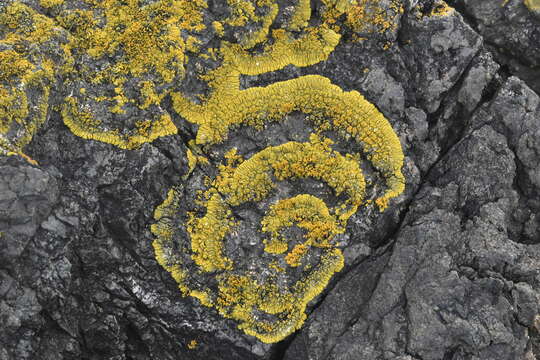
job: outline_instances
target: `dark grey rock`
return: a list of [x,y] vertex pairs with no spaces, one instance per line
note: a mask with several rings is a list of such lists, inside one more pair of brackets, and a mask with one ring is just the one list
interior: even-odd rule
[[540,91],[540,73],[537,68],[540,63],[540,19],[536,13],[528,9],[522,0],[510,0],[502,3],[496,0],[479,1],[469,0],[450,0],[450,4],[457,7],[468,20],[469,24],[475,28],[483,37],[486,43],[495,55],[499,63],[505,65],[514,74],[522,78],[531,87],[537,91]]
[[403,36],[402,57],[410,71],[413,91],[412,95],[421,108],[428,113],[433,113],[438,109],[444,93],[454,86],[466,69],[469,63],[480,48],[482,42],[481,37],[470,28],[459,14],[453,11],[446,16],[433,16],[424,12],[419,5],[411,8],[404,18],[403,27]]
[[[520,194],[513,187],[518,172],[517,159],[511,149],[511,140],[494,130],[493,123],[475,126],[436,165],[415,198],[392,245],[390,259],[386,251],[378,258],[385,263],[374,287],[369,281],[353,279],[355,272],[370,273],[361,263],[340,282],[313,313],[304,331],[297,335],[288,349],[286,358],[341,359],[392,359],[408,353],[414,359],[533,359],[535,355],[530,338],[537,336],[532,324],[538,311],[538,260],[534,260],[540,249],[538,243],[531,245],[514,242],[510,233],[512,213],[518,207]],[[498,117],[502,107],[493,110],[505,96],[504,87],[520,84],[524,95],[512,98],[527,102],[537,97],[516,79],[510,79],[487,107],[491,116]],[[342,285],[357,294],[351,298],[339,293]],[[522,133],[535,128],[533,124],[521,125]],[[324,337],[313,336],[321,327],[327,331]],[[344,324],[340,318],[344,316],[349,320]]]
[[[345,267],[308,307],[308,318],[302,328],[279,344],[264,344],[195,299],[182,297],[173,278],[156,263],[152,244],[153,211],[174,185],[184,190],[183,204],[191,203],[213,170],[200,165],[188,178],[187,152],[197,127],[177,116],[166,98],[158,112],[172,114],[180,134],[161,138],[136,150],[121,150],[109,144],[78,138],[65,127],[57,108],[52,105],[45,123],[24,151],[39,163],[35,166],[16,156],[0,158],[0,360],[200,359],[331,360],[540,360],[540,107],[538,66],[540,62],[540,20],[518,0],[448,1],[457,8],[438,14],[443,1],[370,1],[388,14],[393,2],[404,11],[394,18],[395,27],[363,34],[365,40],[355,42],[345,26],[341,42],[326,62],[303,68],[287,67],[274,73],[242,77],[242,87],[260,86],[308,74],[321,74],[345,90],[358,90],[386,115],[400,139],[405,155],[406,190],[383,214],[367,206],[349,219],[347,231],[338,238],[345,257]],[[233,130],[225,144],[206,151],[211,161],[221,158],[225,150],[234,146],[247,157],[268,146],[292,140],[305,141],[314,130],[303,114],[293,114],[259,132],[246,127]],[[257,258],[241,246],[257,244],[260,239],[255,227],[269,201],[237,211],[244,222],[230,251],[242,251],[247,261],[257,265]],[[194,80],[197,69],[209,69],[217,63],[195,57],[187,66],[187,79],[178,87],[191,96],[206,92],[206,85]],[[323,184],[308,181],[282,184],[275,198],[303,190],[332,200],[332,192]],[[151,113],[133,107],[123,120],[104,112],[105,122],[128,121]],[[227,39],[232,42],[258,27],[254,24],[227,30]],[[217,19],[227,11],[225,1],[210,1],[208,11]],[[59,87],[50,96],[51,105],[58,104],[71,89]],[[210,47],[215,41],[211,33],[203,33],[199,40]],[[351,143],[339,142],[335,149],[346,153],[353,150]],[[279,13],[275,26],[281,27],[291,9]],[[32,0],[23,1],[47,16],[52,16]],[[322,9],[321,1],[311,1],[316,9]],[[82,62],[96,67],[88,57]],[[366,166],[366,174],[378,175]],[[95,114],[106,110],[95,106]],[[315,11],[311,22],[319,21]],[[187,345],[196,340],[194,350]]]

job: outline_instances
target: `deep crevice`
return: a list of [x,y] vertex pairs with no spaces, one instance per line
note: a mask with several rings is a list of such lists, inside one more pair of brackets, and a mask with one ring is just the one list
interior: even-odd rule
[[512,70],[508,64],[510,61],[514,61],[521,66],[532,71],[536,71],[540,78],[540,69],[535,69],[532,65],[528,63],[522,55],[518,54],[505,54],[506,48],[500,46],[486,38],[483,35],[479,28],[478,20],[468,12],[464,4],[459,0],[446,0],[450,6],[454,7],[459,13],[467,24],[477,33],[481,35],[483,39],[485,48],[489,50],[493,55],[496,62],[504,69],[503,71],[509,74],[517,77],[524,81],[537,95],[540,95],[540,84],[531,83],[528,79],[523,78]]

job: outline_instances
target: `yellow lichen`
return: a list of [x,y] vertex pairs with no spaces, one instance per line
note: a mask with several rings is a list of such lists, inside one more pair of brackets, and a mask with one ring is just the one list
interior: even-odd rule
[[[204,179],[205,191],[199,190],[194,211],[180,210],[182,190],[171,190],[165,202],[156,209],[152,230],[156,237],[154,245],[158,262],[175,276],[183,293],[199,300],[203,305],[215,308],[222,316],[236,320],[240,329],[264,342],[277,342],[301,327],[306,317],[305,310],[309,302],[322,292],[334,274],[343,268],[343,255],[336,243],[336,235],[343,233],[348,220],[364,201],[365,183],[359,164],[359,156],[344,155],[332,149],[333,142],[319,134],[332,131],[341,140],[352,140],[385,180],[387,189],[374,200],[381,211],[404,190],[404,178],[402,172],[403,154],[399,140],[385,117],[357,91],[345,92],[326,78],[318,75],[308,75],[262,87],[240,88],[241,75],[257,75],[281,69],[288,65],[303,67],[325,60],[338,44],[340,37],[336,30],[335,21],[355,4],[341,0],[323,0],[323,23],[318,26],[308,26],[311,10],[310,1],[296,0],[294,10],[281,28],[270,30],[277,13],[277,1],[228,0],[231,15],[223,21],[224,29],[214,23],[215,30],[219,33],[233,27],[259,23],[259,29],[235,43],[222,41],[217,56],[223,63],[202,77],[209,84],[209,93],[195,103],[179,92],[171,93],[175,110],[188,121],[198,125],[196,144],[206,148],[225,142],[231,129],[242,126],[264,129],[268,122],[280,121],[293,111],[303,113],[319,135],[312,134],[308,142],[290,142],[266,148],[246,159],[233,148],[223,154],[223,162],[216,167],[216,173]],[[276,193],[279,181],[311,178],[324,182],[331,190],[336,201],[331,207],[310,193],[273,201],[262,218],[258,230],[263,239],[265,257],[271,258],[263,276],[240,266],[228,241],[236,236],[240,220],[233,211],[247,203],[263,203]],[[191,173],[197,164],[197,156],[189,149],[188,166]],[[183,253],[174,254],[179,248],[172,240],[187,238]],[[298,228],[302,235],[290,238],[289,229]],[[289,277],[299,269],[303,275],[299,278]],[[388,30],[386,23],[376,20],[376,25]]]
[[[279,233],[282,229],[295,225],[302,229],[306,230],[305,238],[306,242],[300,245],[309,246],[326,247],[330,246],[330,241],[335,235],[344,231],[335,217],[331,215],[329,210],[323,201],[311,195],[306,194],[302,194],[292,198],[280,200],[272,206],[270,211],[261,222],[263,232],[270,232],[270,241],[266,244],[265,251],[271,253],[278,254],[286,252],[289,247],[286,238]],[[295,248],[292,252],[299,255],[300,248]],[[294,255],[290,255],[290,259],[297,257]]]
[[[189,295],[214,308],[223,316],[237,320],[241,329],[265,342],[279,341],[300,327],[306,316],[304,311],[308,303],[323,290],[334,273],[343,268],[343,255],[333,242],[336,235],[342,233],[349,217],[356,212],[364,197],[365,183],[357,160],[332,150],[330,140],[313,135],[307,143],[292,142],[266,148],[246,160],[233,148],[223,156],[227,163],[219,165],[216,177],[206,182],[207,190],[200,195],[200,202],[206,213],[201,217],[188,211],[187,231],[191,247],[191,258],[202,273],[215,274],[217,289],[199,283],[195,287],[183,272],[181,286]],[[264,2],[262,15],[258,16],[251,1],[229,0],[232,15],[224,22],[229,26],[241,26],[251,22],[260,22],[260,29],[236,44],[223,41],[219,50],[223,64],[206,75],[211,91],[201,104],[194,103],[179,93],[171,94],[176,111],[189,121],[199,125],[195,143],[206,146],[223,142],[232,127],[246,125],[261,129],[270,121],[279,121],[294,110],[306,114],[319,132],[332,130],[345,139],[352,138],[386,179],[388,190],[375,200],[382,212],[390,199],[403,192],[404,180],[401,170],[403,155],[399,141],[388,122],[380,112],[356,91],[344,92],[322,76],[310,75],[261,87],[240,90],[240,76],[261,74],[280,69],[290,64],[302,67],[317,63],[327,58],[339,41],[339,35],[330,27],[331,22],[351,6],[347,1],[326,1],[325,23],[317,28],[306,25],[312,10],[308,1],[298,0],[294,11],[285,29],[268,30],[277,12],[277,5],[268,1]],[[267,234],[264,249],[266,253],[282,258],[283,264],[292,268],[300,267],[313,248],[320,252],[318,265],[305,264],[307,275],[284,288],[277,285],[277,278],[286,274],[285,269],[274,261],[267,266],[275,273],[263,283],[247,272],[239,272],[234,259],[225,255],[225,243],[235,230],[237,223],[233,216],[233,208],[248,202],[259,202],[269,197],[279,180],[309,178],[324,181],[342,201],[330,208],[321,200],[309,194],[302,194],[275,202],[261,221],[261,234]],[[156,237],[154,244],[157,258],[169,270],[171,266],[163,256],[163,249],[172,249],[169,238],[174,231],[167,216],[178,209],[180,194],[174,190],[156,211],[156,223],[152,229]],[[283,231],[295,226],[303,231],[303,240],[292,245]],[[261,45],[270,35],[273,41],[255,54],[247,50],[257,45]],[[196,164],[195,156],[188,151],[190,172]],[[181,269],[183,262],[176,258],[176,266]],[[267,314],[263,319],[254,314],[261,312]]]
[[64,2],[64,0],[40,0],[39,2],[42,7],[47,8],[51,8],[55,6],[62,5]]
[[[295,0],[281,28],[273,29],[272,25],[279,13],[278,2],[273,0],[227,0],[230,12],[225,19],[204,21],[203,10],[208,6],[204,0],[157,0],[144,4],[136,0],[84,0],[84,6],[60,0],[40,0],[40,5],[55,13],[54,18],[44,17],[20,2],[12,2],[0,15],[0,27],[7,35],[1,40],[0,63],[0,152],[19,155],[46,117],[51,86],[56,77],[71,75],[77,62],[78,83],[70,79],[65,84],[73,89],[60,108],[64,122],[75,135],[112,144],[124,149],[134,149],[159,137],[177,133],[171,117],[161,106],[164,99],[171,94],[175,110],[189,122],[199,125],[195,144],[187,150],[188,176],[199,164],[208,163],[196,147],[223,143],[231,129],[246,125],[262,130],[270,121],[280,121],[293,111],[303,113],[318,133],[332,132],[343,140],[353,140],[386,182],[386,191],[374,200],[382,212],[405,188],[402,172],[403,155],[399,141],[385,117],[357,91],[345,92],[321,75],[308,75],[262,87],[240,89],[240,76],[269,73],[288,66],[305,67],[325,61],[340,41],[338,18],[345,17],[345,24],[356,33],[395,30],[397,17],[404,9],[393,1],[389,13],[381,12],[374,1],[322,0],[321,21],[317,26],[311,25],[311,1]],[[157,222],[150,227],[156,238],[153,244],[157,261],[175,279],[182,294],[197,299],[202,305],[215,308],[222,316],[238,321],[240,329],[264,342],[277,342],[298,329],[306,319],[305,308],[326,286],[333,275],[343,267],[343,256],[335,241],[336,235],[343,233],[348,219],[357,211],[364,199],[365,183],[357,158],[333,151],[331,140],[313,134],[308,143],[292,142],[266,148],[245,160],[234,148],[224,154],[224,163],[217,167],[215,176],[207,178],[196,202],[205,210],[184,212],[181,230],[176,221],[181,201],[181,189],[172,189],[154,214]],[[264,237],[264,255],[276,257],[268,266],[269,273],[264,279],[239,267],[227,246],[228,237],[234,237],[239,222],[232,210],[246,203],[267,200],[278,186],[277,181],[311,178],[324,182],[339,201],[331,207],[311,194],[301,194],[272,202],[261,220],[259,231]],[[209,84],[209,92],[195,103],[176,90],[175,84],[183,79],[188,55],[197,54],[205,44],[196,35],[205,29],[205,23],[211,23],[217,37],[234,33],[237,41],[222,41],[218,48],[206,50],[205,57],[222,63],[201,77]],[[28,51],[19,51],[20,45],[44,46],[58,31],[58,25],[68,30],[67,42],[60,45],[57,53],[64,57],[59,64]],[[189,238],[189,245],[181,249],[184,257],[176,255],[178,231]],[[288,281],[291,269],[301,269],[303,275],[284,286],[278,285]],[[287,229],[300,228],[301,238],[288,239]],[[192,279],[206,274],[215,280],[212,284]],[[27,95],[29,91],[39,94],[39,101]],[[99,116],[96,109],[107,109],[106,116]],[[197,343],[193,341],[186,346],[193,349]]]
[[198,344],[197,340],[194,339],[192,340],[187,344],[187,348],[191,350],[195,350],[193,349],[197,348]]
[[396,0],[392,0],[388,7],[383,7],[378,0],[353,0],[348,9],[345,24],[351,28],[354,32],[353,39],[358,40],[365,39],[357,34],[376,33],[384,33],[388,31],[395,31],[398,26],[398,18],[404,11],[401,1]]
[[332,127],[342,133],[351,136],[361,143],[375,167],[379,169],[387,179],[388,190],[377,202],[383,210],[388,200],[400,194],[404,188],[404,180],[401,170],[403,155],[399,141],[388,122],[380,112],[357,92],[344,92],[325,78],[317,75],[310,75],[279,83],[273,84],[263,88],[254,88],[234,91],[234,97],[224,96],[215,103],[211,100],[204,106],[180,107],[186,105],[177,95],[174,99],[178,110],[190,120],[201,125],[197,137],[197,143],[214,143],[222,141],[227,135],[227,131],[232,125],[246,123],[260,128],[267,121],[273,119],[280,120],[285,114],[281,105],[289,100],[293,105],[292,109],[313,115],[312,119],[320,126],[327,125],[322,122],[332,119]]
[[[65,28],[70,29],[72,36],[67,50],[89,61],[101,61],[106,57],[115,61],[106,61],[104,66],[91,67],[86,64],[80,65],[83,70],[79,75],[83,81],[93,85],[93,92],[76,99],[75,108],[70,112],[64,111],[66,124],[78,136],[111,143],[124,148],[135,148],[158,137],[177,133],[176,128],[170,120],[170,115],[163,110],[160,105],[163,99],[171,90],[171,83],[184,77],[184,65],[187,60],[186,51],[198,51],[198,42],[188,34],[204,30],[202,19],[202,10],[206,8],[206,2],[202,0],[158,0],[145,5],[135,0],[107,0],[103,1],[85,0],[88,4],[83,8],[64,6],[55,20]],[[133,125],[144,123],[147,131],[142,134],[137,126],[127,127],[124,119],[120,127],[94,113],[94,108],[100,108],[101,103],[106,104],[110,114],[122,115],[139,108],[138,115],[130,117]],[[97,127],[86,128],[88,116],[103,119]],[[130,89],[134,86],[140,90],[135,96]],[[114,92],[107,90],[109,84],[114,84]],[[78,118],[76,114],[84,114],[84,118]],[[68,106],[74,108],[72,101]]]
[[524,0],[524,4],[532,11],[540,12],[540,0]]
[[65,101],[62,111],[64,122],[73,133],[82,138],[95,140],[115,145],[123,149],[133,149],[137,148],[146,142],[150,142],[161,136],[175,134],[177,130],[168,114],[162,114],[160,118],[153,122],[139,122],[136,127],[132,132],[123,134],[118,131],[109,131],[100,129],[100,122],[94,118],[92,114],[87,111],[81,111],[76,98],[72,97],[67,97]]
[[450,14],[450,13],[454,11],[455,10],[446,3],[447,2],[441,1],[434,4],[430,15],[433,16],[446,16]]
[[[270,253],[280,253],[286,250],[286,240],[280,240],[279,230],[297,223],[299,227],[307,231],[306,237],[310,245],[321,247],[329,246],[329,241],[335,234],[343,232],[342,227],[347,220],[358,208],[362,201],[365,183],[357,162],[342,156],[328,147],[328,142],[322,142],[312,136],[312,143],[301,143],[291,142],[275,147],[268,148],[242,163],[236,168],[222,165],[220,174],[216,179],[209,199],[205,205],[207,213],[201,218],[191,216],[188,222],[188,230],[191,239],[192,257],[196,264],[205,271],[227,270],[232,268],[231,260],[223,256],[222,250],[224,238],[234,225],[231,215],[231,206],[236,206],[249,201],[260,201],[268,196],[270,191],[274,186],[271,176],[279,180],[311,177],[323,180],[332,188],[337,196],[343,193],[347,195],[347,200],[329,211],[324,202],[309,195],[303,195],[276,203],[262,222],[262,231],[271,233],[271,239],[265,250]],[[238,161],[234,151],[226,155],[233,161]]]
[[[85,63],[80,64],[79,79],[95,85],[104,84],[103,89],[114,83],[114,93],[99,93],[102,88],[95,86],[89,91],[84,87],[67,98],[62,111],[66,124],[75,134],[84,138],[108,142],[127,149],[135,148],[158,137],[177,133],[168,113],[160,108],[160,103],[170,90],[170,86],[163,86],[184,75],[185,48],[195,49],[195,43],[186,39],[181,31],[199,31],[203,29],[201,10],[207,6],[203,0],[161,0],[145,6],[134,0],[125,1],[115,0],[98,1],[86,0],[84,5],[68,6],[67,2],[56,0],[41,0],[40,5],[47,8],[54,7],[56,16],[51,18],[40,15],[23,3],[15,1],[3,8],[0,17],[0,31],[5,34],[0,42],[5,50],[0,51],[0,146],[2,153],[20,153],[46,116],[50,84],[58,74],[62,76],[73,71],[74,57],[99,60],[105,57],[116,58],[92,69]],[[123,115],[134,106],[138,106],[143,112],[142,118],[131,117],[132,127],[118,126],[93,113],[100,103],[106,103],[110,114]],[[25,48],[44,45],[61,32],[60,26],[70,31],[66,42],[59,40],[60,51],[55,51],[53,57],[63,56],[60,63],[53,63],[47,57],[48,48],[41,52],[33,50],[29,52]],[[41,93],[41,104],[28,103],[26,92]],[[130,85],[134,82],[140,87],[140,96],[127,95],[128,78]],[[24,132],[12,130],[14,126],[25,127]]]
[[221,22],[215,21],[212,24],[216,33],[218,36],[222,36],[224,35],[224,31],[223,24]]
[[187,151],[188,167],[188,173],[190,173],[194,170],[197,163],[197,158],[189,148]]
[[54,46],[47,44],[56,34],[57,30],[53,22],[48,18],[39,14],[31,8],[21,3],[13,2],[6,6],[0,14],[0,31],[3,35],[0,41],[0,103],[0,154],[7,155],[20,155],[32,163],[36,163],[23,153],[23,147],[29,143],[33,136],[46,119],[51,88],[55,81],[55,64],[51,58],[55,50]]
[[297,0],[297,5],[294,9],[293,15],[289,21],[287,25],[288,28],[293,31],[297,31],[303,28],[307,27],[308,22],[311,16],[311,7],[310,0]]
[[347,210],[335,209],[334,215],[348,217],[355,212],[363,199],[365,183],[357,162],[347,158],[330,149],[329,142],[322,142],[317,136],[312,135],[310,143],[289,142],[279,146],[266,148],[238,166],[229,177],[220,178],[215,184],[220,193],[227,195],[227,202],[234,206],[249,201],[259,201],[267,197],[270,191],[274,186],[271,175],[278,180],[293,178],[305,178],[310,177],[323,180],[334,190],[336,197],[344,193],[349,197],[346,202]]
[[225,270],[232,269],[231,260],[223,256],[222,251],[222,240],[234,223],[231,217],[231,212],[224,204],[223,200],[219,194],[214,194],[208,202],[206,207],[207,211],[206,215],[202,218],[198,218],[192,217],[188,223],[188,229],[191,239],[191,244],[193,253],[192,257],[196,264],[200,266],[205,271]]

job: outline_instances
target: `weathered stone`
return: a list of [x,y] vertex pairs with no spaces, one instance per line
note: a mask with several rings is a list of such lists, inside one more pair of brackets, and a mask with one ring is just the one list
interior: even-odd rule
[[[322,61],[306,66],[290,65],[258,75],[239,75],[240,88],[262,87],[312,74],[323,76],[344,91],[357,90],[385,116],[400,142],[404,155],[402,171],[406,180],[405,191],[382,213],[371,203],[352,214],[343,233],[332,239],[343,253],[345,268],[333,276],[327,287],[307,305],[305,324],[282,342],[267,344],[237,328],[238,324],[192,297],[183,297],[175,280],[156,261],[151,228],[156,207],[166,199],[169,188],[180,189],[182,211],[201,200],[197,194],[216,176],[225,153],[235,147],[246,159],[269,147],[290,141],[307,142],[316,127],[308,114],[293,110],[281,121],[268,122],[261,127],[235,126],[220,145],[202,146],[193,143],[201,126],[178,112],[169,96],[177,91],[200,104],[213,96],[206,74],[222,65],[220,56],[201,56],[191,49],[186,54],[183,74],[168,82],[159,82],[153,67],[121,84],[129,103],[124,114],[113,114],[109,103],[90,98],[97,95],[116,96],[116,83],[93,83],[91,74],[123,61],[122,47],[99,59],[71,49],[75,64],[72,72],[59,72],[49,95],[46,119],[22,153],[0,159],[0,360],[145,359],[362,360],[507,360],[540,358],[540,107],[538,66],[540,62],[540,19],[519,0],[449,0],[456,10],[437,0],[359,0],[361,22],[353,24],[346,13],[327,24],[342,35],[334,50]],[[233,211],[239,224],[226,249],[254,269],[262,280],[267,274],[258,261],[264,255],[259,221],[274,201],[306,192],[332,205],[340,200],[326,183],[314,178],[280,182],[268,200],[244,203]],[[159,114],[169,114],[179,134],[163,136],[127,151],[107,143],[76,136],[64,123],[62,105],[73,92],[97,118],[101,130],[133,134],[139,120]],[[201,49],[218,48],[222,42],[241,42],[263,26],[247,16],[244,25],[225,25],[221,37],[211,23],[231,17],[231,1],[209,1],[203,17],[204,30],[179,32]],[[38,46],[24,46],[33,61],[44,56],[57,66],[70,63],[61,48],[77,30],[59,25],[59,35]],[[24,3],[48,19],[57,19],[65,10],[91,6],[85,1],[65,1],[63,5],[42,6],[56,1],[12,0],[0,4],[1,15],[12,2]],[[276,1],[280,8],[270,28],[270,45],[275,41],[271,31],[285,27],[299,2]],[[336,151],[362,159],[362,148],[352,140],[328,130]],[[373,200],[384,186],[384,176],[365,160],[361,168],[370,180],[367,193]],[[154,81],[156,92],[170,94],[141,109],[140,81]],[[307,26],[320,26],[327,1],[307,1],[313,8]],[[31,106],[44,97],[35,89],[28,92]],[[248,50],[254,53],[265,53],[264,42]],[[194,166],[192,156],[207,157],[208,167],[201,158]],[[0,40],[6,40],[7,29],[0,26]],[[7,133],[8,139],[20,139],[20,133]],[[293,228],[289,233],[301,238],[303,234]],[[139,1],[145,7],[160,1]],[[180,231],[187,233],[188,225],[181,222]],[[14,47],[1,45],[0,53]],[[257,16],[266,12],[255,6]],[[192,259],[188,251],[182,259]]]

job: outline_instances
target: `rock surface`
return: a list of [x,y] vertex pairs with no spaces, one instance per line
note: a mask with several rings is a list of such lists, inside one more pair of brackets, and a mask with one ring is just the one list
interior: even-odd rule
[[[128,150],[109,144],[76,136],[64,123],[60,104],[78,82],[50,91],[48,116],[24,151],[37,165],[19,156],[0,156],[0,360],[40,359],[160,359],[282,359],[489,360],[540,359],[540,42],[540,18],[519,0],[448,1],[418,0],[388,1],[362,0],[357,2],[380,17],[367,28],[348,30],[343,16],[337,20],[344,30],[339,43],[326,60],[305,67],[291,66],[258,75],[241,75],[240,84],[245,89],[312,74],[325,76],[345,91],[358,90],[385,115],[398,136],[405,156],[402,171],[406,180],[405,190],[383,213],[364,207],[350,218],[340,241],[345,267],[331,279],[326,289],[309,303],[304,326],[280,342],[267,344],[238,330],[237,323],[191,297],[183,297],[171,275],[158,264],[152,247],[154,211],[173,186],[184,186],[194,192],[204,181],[205,168],[201,165],[190,175],[189,154],[198,128],[177,113],[169,96],[164,96],[157,114],[170,114],[179,134],[161,137]],[[233,130],[229,139],[206,155],[212,160],[222,157],[226,147],[235,146],[249,156],[261,149],[288,141],[305,141],[312,130],[301,113],[292,113],[284,123],[267,125],[261,133],[243,127]],[[188,55],[195,60],[188,62],[179,88],[192,97],[208,90],[196,72],[217,67],[215,61]],[[222,19],[228,1],[208,1],[207,17]],[[249,22],[245,27],[226,29],[227,40],[236,42],[258,25]],[[41,7],[39,1],[19,1],[52,19],[60,9]],[[329,190],[307,181],[300,186],[303,191],[322,195]],[[255,205],[244,207],[242,216],[252,222],[260,219]],[[205,46],[215,46],[212,32],[203,32],[198,39]],[[279,1],[280,7],[275,27],[286,21],[286,2]],[[313,3],[313,24],[327,0]],[[105,66],[79,54],[87,66]],[[247,229],[238,236],[246,241],[254,238]],[[89,77],[85,73],[84,85],[94,92]],[[352,144],[344,143],[338,151],[349,152]],[[136,109],[126,117],[152,112]],[[287,195],[295,185],[279,187]],[[158,84],[156,88],[169,90],[174,85]],[[123,117],[107,116],[106,121],[121,121]],[[96,104],[95,113],[105,111]],[[106,61],[120,61],[112,55]]]

